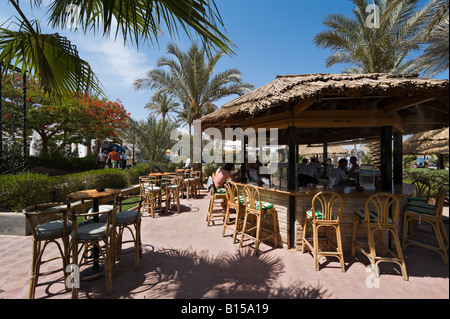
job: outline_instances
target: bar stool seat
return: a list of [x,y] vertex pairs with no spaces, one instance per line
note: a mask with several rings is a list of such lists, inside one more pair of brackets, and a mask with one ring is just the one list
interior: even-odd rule
[[[258,189],[252,185],[246,185],[243,189],[243,196],[245,213],[240,242],[240,246],[241,248],[246,237],[254,242],[255,246],[255,255],[259,254],[259,249],[260,243],[268,239],[272,238],[274,242],[274,247],[278,246],[277,212],[273,204],[261,201],[261,197]],[[272,219],[273,223],[271,229],[263,226],[263,219],[266,219],[269,215]],[[249,218],[253,217],[255,220],[254,224],[249,224]]]
[[[403,276],[403,280],[407,281],[408,277],[405,262],[396,224],[399,216],[399,203],[397,198],[389,193],[380,193],[371,196],[366,200],[364,212],[356,211],[354,215],[352,237],[352,257],[355,256],[356,249],[360,250],[369,260],[372,266],[372,271],[376,277],[380,276],[378,264],[384,262],[395,263],[399,265]],[[394,242],[396,251],[391,250],[388,246],[384,244],[384,232],[390,233]],[[357,240],[357,229],[359,226],[364,227],[367,235],[367,242]],[[361,246],[368,245],[369,249],[368,252]],[[375,241],[375,233],[378,233],[378,241]]]
[[[433,205],[421,202],[411,202],[406,205],[404,213],[403,236],[403,249],[405,252],[408,245],[414,245],[433,250],[440,254],[442,257],[445,265],[448,265],[448,252],[449,242],[446,230],[442,219],[443,207],[447,193],[447,192],[442,185],[439,189],[435,205]],[[431,232],[419,229],[419,225],[424,223],[431,227]]]
[[[340,222],[343,204],[343,200],[341,196],[332,192],[319,192],[312,198],[312,208],[307,210],[306,211],[306,215],[302,239],[302,252],[305,252],[305,248],[308,247],[312,252],[314,259],[314,268],[317,272],[319,269],[319,256],[335,257],[339,260],[342,272],[345,272],[345,267],[340,226]],[[334,229],[336,238],[336,242],[332,242],[330,229]],[[319,236],[319,231],[321,228],[325,228],[325,236]],[[326,248],[321,250],[319,242],[324,242]],[[312,229],[312,238],[307,237],[308,230]],[[331,249],[333,245],[334,250]]]

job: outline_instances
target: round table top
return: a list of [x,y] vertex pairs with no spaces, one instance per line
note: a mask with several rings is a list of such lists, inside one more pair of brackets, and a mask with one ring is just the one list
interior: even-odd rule
[[84,190],[72,193],[67,195],[68,198],[77,200],[86,199],[96,199],[114,196],[119,194],[121,191],[121,189],[116,189],[106,188],[105,190],[100,192],[95,189]]
[[160,172],[156,173],[150,173],[149,176],[162,176],[169,175],[173,175],[176,173],[172,172]]

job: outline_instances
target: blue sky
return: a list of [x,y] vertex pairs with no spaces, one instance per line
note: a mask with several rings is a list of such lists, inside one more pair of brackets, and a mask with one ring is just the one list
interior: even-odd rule
[[[267,0],[216,0],[220,12],[230,39],[236,44],[236,55],[223,57],[217,65],[217,72],[229,68],[239,68],[242,72],[244,81],[251,83],[257,88],[274,80],[277,75],[319,73],[340,73],[345,65],[337,65],[330,68],[325,67],[325,60],[330,51],[316,48],[313,44],[313,37],[325,28],[322,24],[324,17],[332,13],[342,13],[351,17],[353,5],[349,0],[324,0],[320,1],[292,0],[271,1]],[[124,46],[122,41],[106,38],[99,35],[76,33],[47,28],[44,10],[29,12],[29,1],[21,1],[21,7],[34,17],[40,19],[43,32],[53,33],[58,32],[67,37],[78,48],[80,56],[89,63],[105,87],[110,100],[120,99],[135,120],[144,120],[150,113],[144,107],[153,93],[149,90],[135,91],[132,84],[136,78],[144,77],[147,71],[155,67],[157,58],[166,54],[166,46],[171,40],[186,50],[190,47],[190,41],[180,33],[180,39],[170,39],[169,34],[163,34],[159,41],[159,45],[151,45],[145,44],[138,50],[130,45]],[[0,24],[16,13],[11,4],[2,5],[0,11]],[[216,103],[219,107],[237,96],[231,96]],[[441,79],[448,78],[448,72],[435,77]]]

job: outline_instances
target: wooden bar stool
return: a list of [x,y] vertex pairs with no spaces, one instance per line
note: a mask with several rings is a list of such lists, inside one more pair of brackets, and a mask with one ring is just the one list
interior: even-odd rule
[[[422,202],[412,201],[407,204],[404,214],[403,235],[403,251],[405,251],[408,245],[415,245],[436,251],[442,256],[445,265],[448,265],[448,252],[449,242],[446,230],[442,218],[443,208],[447,192],[445,188],[442,185],[439,189],[435,204],[433,205]],[[419,229],[421,222],[425,223],[431,227],[431,232],[423,229]]]
[[182,179],[182,177],[178,176],[175,174],[171,175],[169,175],[165,177],[165,196],[166,210],[166,214],[170,209],[171,205],[177,205],[177,211],[179,215],[180,213],[180,191]]
[[[227,206],[224,223],[222,236],[224,237],[227,229],[233,230],[233,243],[237,243],[237,235],[242,229],[243,220],[244,216],[244,207],[240,197],[239,196],[238,188],[234,182],[230,181],[225,184],[226,194]],[[234,221],[230,220],[230,209],[234,209],[236,213]]]
[[186,169],[183,174],[183,196],[185,190],[186,194],[186,199],[187,197],[188,201],[190,196],[194,198],[196,198],[197,181],[192,170],[188,169]]
[[162,202],[161,183],[161,177],[157,175],[152,175],[154,176],[142,177],[139,178],[140,184],[141,197],[144,197],[144,203],[147,208],[148,213],[154,218],[155,214],[155,210],[158,204],[159,212],[161,212],[162,207],[161,200]]
[[[69,243],[69,236],[72,229],[72,223],[68,218],[68,213],[70,209],[70,204],[59,202],[39,204],[22,209],[25,215],[33,236],[31,273],[29,291],[29,298],[34,299],[39,277],[52,274],[61,271],[65,280],[67,276],[66,269],[70,262]],[[40,266],[57,259],[61,259],[62,263],[62,267],[43,273],[40,272]],[[51,243],[55,244],[58,248],[59,252],[59,256],[50,257],[46,259],[43,258],[46,247]]]
[[[227,200],[226,199],[226,193],[225,189],[216,189],[216,188],[213,183],[210,192],[210,197],[208,209],[206,217],[207,225],[209,227],[212,220],[214,223],[213,219],[218,218],[224,219],[226,215],[226,211],[222,208],[222,202]],[[212,175],[212,180],[214,181],[215,174]]]
[[[306,215],[302,240],[302,252],[305,252],[305,245],[310,249],[314,257],[314,268],[317,272],[319,269],[319,256],[329,256],[338,258],[340,262],[342,272],[345,272],[345,268],[340,227],[340,222],[343,204],[343,200],[341,196],[332,192],[320,192],[313,197],[312,202],[312,208],[306,211]],[[336,244],[331,240],[330,233],[331,228],[335,230],[336,240]],[[312,225],[313,241],[314,242],[310,243],[311,238],[307,238],[307,232],[309,228],[310,230]],[[324,241],[326,245],[326,250],[319,250],[319,241]],[[322,227],[325,228],[325,237],[319,237],[319,231]],[[331,246],[333,246],[335,250],[331,251]]]
[[[352,255],[354,258],[356,249],[360,251],[369,258],[372,266],[372,270],[376,277],[380,277],[378,263],[385,262],[395,263],[400,266],[404,281],[408,280],[405,262],[399,238],[396,224],[399,216],[399,203],[396,197],[389,193],[382,193],[373,195],[366,200],[365,209],[354,213],[352,240]],[[368,252],[360,246],[366,243],[357,240],[357,229],[359,225],[366,229],[369,250]],[[396,248],[396,253],[384,244],[383,235],[383,230],[391,234]],[[375,233],[378,232],[378,242],[375,241]],[[376,245],[380,248],[377,254]],[[387,252],[390,256],[385,254]]]
[[[259,254],[259,247],[261,242],[271,238],[274,240],[274,247],[278,246],[277,214],[277,212],[273,204],[261,201],[260,191],[254,185],[246,185],[243,189],[243,196],[245,213],[240,242],[240,247],[242,247],[244,239],[247,238],[251,239],[255,245],[255,255]],[[269,215],[273,220],[273,229],[264,228],[262,224],[263,220],[267,218]],[[256,221],[254,225],[248,225],[248,221],[252,216],[255,217]]]

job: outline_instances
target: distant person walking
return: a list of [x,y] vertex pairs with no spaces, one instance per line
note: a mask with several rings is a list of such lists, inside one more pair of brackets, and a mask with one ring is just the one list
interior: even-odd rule
[[112,152],[109,153],[107,160],[111,159],[112,167],[113,168],[117,168],[119,157],[119,155],[116,148],[114,147]]
[[122,152],[122,157],[121,168],[124,169],[126,168],[127,160],[128,159],[126,153],[124,152]]
[[101,169],[104,169],[106,164],[107,155],[106,150],[102,150],[104,151],[99,152],[98,156],[97,154],[96,164],[99,165],[100,170]]

